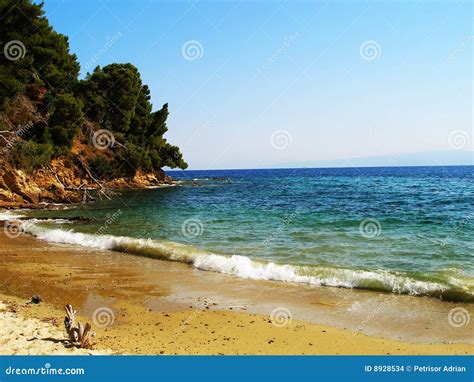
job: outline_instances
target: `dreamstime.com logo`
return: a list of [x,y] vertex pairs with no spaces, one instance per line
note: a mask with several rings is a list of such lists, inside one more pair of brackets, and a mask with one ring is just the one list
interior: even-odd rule
[[115,222],[121,215],[123,213],[121,209],[117,209],[113,214],[107,214],[106,216],[107,218],[104,224],[97,230],[95,234],[98,235],[104,235],[107,230],[108,230],[109,226],[115,223]]
[[379,58],[380,57],[382,52],[381,47],[379,43],[373,40],[367,40],[361,44],[359,49],[360,55],[364,60],[369,61],[373,61]]
[[463,230],[468,223],[470,223],[474,216],[474,213],[470,213],[459,222],[450,232],[447,236],[447,237],[440,241],[441,246],[445,246],[449,244],[451,238],[453,237]]
[[367,218],[362,221],[359,226],[359,230],[362,236],[366,238],[374,238],[380,235],[382,228],[380,223],[377,219],[371,218]]
[[16,221],[5,221],[4,224],[4,232],[6,236],[12,239],[13,239],[17,238],[23,234],[23,229],[21,223]]
[[270,314],[270,319],[272,323],[275,327],[283,327],[288,326],[291,324],[292,320],[292,315],[290,311],[286,308],[284,307],[276,307]]
[[4,47],[3,51],[6,58],[11,61],[16,61],[25,57],[26,52],[26,48],[25,46],[21,41],[17,40],[11,40],[4,45]]
[[278,150],[284,150],[290,147],[292,142],[292,137],[290,133],[288,131],[284,130],[277,130],[272,133],[270,141],[273,148],[277,149]]
[[204,230],[202,222],[199,219],[195,218],[191,218],[184,221],[181,228],[183,235],[188,238],[195,238],[202,235],[202,234]]
[[295,211],[290,214],[285,216],[282,222],[276,229],[272,231],[271,235],[266,237],[263,242],[263,245],[268,246],[269,246],[272,241],[281,236],[284,231],[287,227],[295,218],[298,212],[299,211]]
[[451,309],[448,314],[448,321],[451,326],[455,328],[459,328],[468,325],[470,321],[470,314],[468,310],[462,307],[458,307]]
[[6,145],[3,147],[2,151],[3,155],[5,155],[12,149],[19,139],[27,133],[29,129],[31,129],[34,125],[32,121],[30,121],[26,123],[15,128],[14,131],[13,137],[12,137],[6,141]]
[[53,368],[50,363],[45,363],[44,367],[34,368],[24,368],[26,367],[18,368],[10,366],[5,369],[5,375],[85,375],[85,368]]
[[182,45],[181,53],[184,58],[189,61],[193,61],[198,60],[202,58],[204,54],[204,50],[203,46],[199,41],[193,40],[189,40]]
[[381,313],[387,308],[391,305],[389,301],[385,301],[380,304],[377,305],[375,309],[368,314],[361,323],[357,326],[356,331],[353,331],[353,334],[356,335],[358,331],[362,331],[365,327]]
[[103,55],[124,35],[119,31],[115,35],[110,38],[108,38],[104,46],[99,49],[96,53],[85,65],[85,69],[87,70],[94,66]]
[[105,328],[106,327],[112,326],[115,320],[115,316],[114,313],[111,308],[105,307],[100,307],[94,311],[92,318],[94,323],[97,327]]
[[271,56],[267,58],[261,67],[257,70],[259,74],[266,70],[275,62],[276,62],[279,57],[281,57],[300,36],[300,32],[296,32],[291,35],[287,37],[286,36],[281,45]]
[[455,150],[461,150],[466,149],[470,146],[470,142],[471,140],[468,132],[463,130],[456,130],[451,132],[448,138],[448,143],[451,148]]
[[115,138],[113,133],[109,130],[105,129],[101,129],[96,131],[95,131],[92,137],[92,143],[94,147],[100,150],[105,150],[114,146],[115,142]]
[[192,314],[188,316],[185,320],[181,321],[180,326],[174,330],[174,336],[178,336],[184,333],[186,329],[187,326],[191,324],[192,321],[196,319],[203,313],[203,309],[206,307],[200,303],[199,302],[198,307],[198,308],[194,310]]

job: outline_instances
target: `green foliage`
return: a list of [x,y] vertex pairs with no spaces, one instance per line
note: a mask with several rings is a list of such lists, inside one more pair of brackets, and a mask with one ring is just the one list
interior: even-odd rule
[[17,167],[25,169],[30,172],[42,166],[49,164],[51,160],[53,152],[53,147],[49,144],[39,144],[34,142],[28,141],[20,141],[13,147],[12,154],[12,158],[13,162]]
[[108,154],[109,159],[97,156],[88,162],[98,177],[126,176],[132,175],[138,170],[160,173],[162,166],[187,168],[178,147],[169,144],[163,136],[168,130],[166,123],[169,113],[167,103],[158,111],[152,112],[150,89],[143,84],[138,69],[131,64],[111,64],[102,68],[98,67],[83,80],[78,81],[79,66],[76,56],[69,52],[68,38],[54,31],[44,15],[43,4],[36,4],[29,0],[0,0],[0,49],[13,40],[19,40],[24,47],[18,59],[11,60],[4,54],[0,55],[0,111],[7,111],[16,94],[26,94],[37,104],[40,117],[25,134],[13,153],[13,160],[18,166],[30,169],[46,164],[55,156],[68,154],[75,138],[86,120],[101,128],[112,132],[117,143]]
[[8,81],[3,81],[0,90],[0,108],[3,109],[7,107],[12,97],[24,90],[24,86],[29,83],[35,83],[45,86],[53,93],[60,92],[69,87],[77,78],[79,71],[79,66],[76,56],[69,53],[68,38],[54,31],[46,18],[41,4],[34,4],[29,0],[0,0],[0,16],[1,14],[0,39],[3,50],[6,44],[15,40],[20,41],[22,45],[16,44],[16,51],[11,51],[15,59],[10,59],[5,54],[0,55],[0,79],[8,79]]
[[143,85],[137,68],[130,64],[112,64],[102,68],[96,67],[93,73],[88,75],[78,86],[78,95],[83,99],[85,114],[89,119],[99,124],[101,128],[112,131],[117,141],[126,146],[127,153],[116,153],[117,167],[124,166],[134,170],[157,171],[163,166],[183,168],[188,167],[178,148],[167,143],[163,136],[167,131],[166,121],[169,114],[167,103],[159,110],[153,113],[150,98],[149,86]]
[[97,156],[88,161],[88,164],[94,176],[100,179],[107,179],[112,177],[114,173],[113,167],[108,160],[103,157]]
[[51,100],[49,111],[51,113],[48,123],[44,120],[40,120],[33,125],[21,138],[33,141],[37,143],[50,144],[53,148],[53,157],[65,154],[69,151],[75,137],[79,131],[84,121],[82,109],[82,102],[71,94],[62,94]]
[[82,102],[70,94],[62,94],[55,99],[53,103],[54,112],[52,114],[49,120],[49,132],[52,142],[59,153],[65,153],[71,146],[74,138],[84,121],[84,118],[82,110]]
[[130,127],[131,121],[135,114],[135,110],[139,95],[142,86],[138,71],[132,64],[112,64],[100,69],[98,66],[91,75],[81,83],[79,96],[84,100],[86,115],[92,120],[101,124],[102,128],[119,132],[127,132]]
[[8,106],[11,99],[17,94],[22,93],[25,89],[25,84],[11,76],[5,68],[0,65],[0,110],[8,110]]

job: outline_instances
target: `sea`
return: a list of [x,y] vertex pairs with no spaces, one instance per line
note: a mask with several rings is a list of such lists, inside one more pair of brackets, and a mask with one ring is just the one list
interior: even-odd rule
[[325,168],[182,171],[167,171],[177,183],[173,186],[150,189],[121,191],[110,200],[103,200],[81,205],[72,205],[63,210],[18,211],[0,214],[4,220],[20,219],[21,230],[45,241],[126,252],[133,256],[147,256],[161,260],[183,262],[203,271],[219,272],[243,279],[272,280],[279,283],[307,284],[322,287],[355,288],[467,302],[474,302],[474,166]]

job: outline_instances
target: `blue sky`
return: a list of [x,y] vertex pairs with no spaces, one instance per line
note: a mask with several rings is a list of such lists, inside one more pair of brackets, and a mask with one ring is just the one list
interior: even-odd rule
[[445,1],[432,2],[424,1],[374,2],[370,1],[210,1],[202,2],[101,0],[97,1],[45,0],[46,15],[56,30],[69,36],[71,51],[77,54],[84,74],[95,66],[118,62],[130,62],[139,68],[144,82],[150,86],[155,110],[167,101],[170,108],[168,140],[181,147],[190,168],[249,168],[275,166],[286,163],[298,163],[423,152],[450,151],[455,155],[472,149],[472,89],[473,15],[471,2]]

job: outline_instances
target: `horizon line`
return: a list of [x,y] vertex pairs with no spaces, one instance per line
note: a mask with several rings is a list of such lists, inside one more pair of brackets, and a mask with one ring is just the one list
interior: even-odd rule
[[372,166],[359,166],[343,167],[339,166],[325,167],[272,167],[250,168],[233,168],[211,169],[177,169],[163,170],[166,172],[174,172],[197,171],[224,171],[247,170],[284,170],[307,169],[345,169],[368,168],[406,168],[439,167],[474,167],[474,164],[449,164],[445,165],[402,165]]

